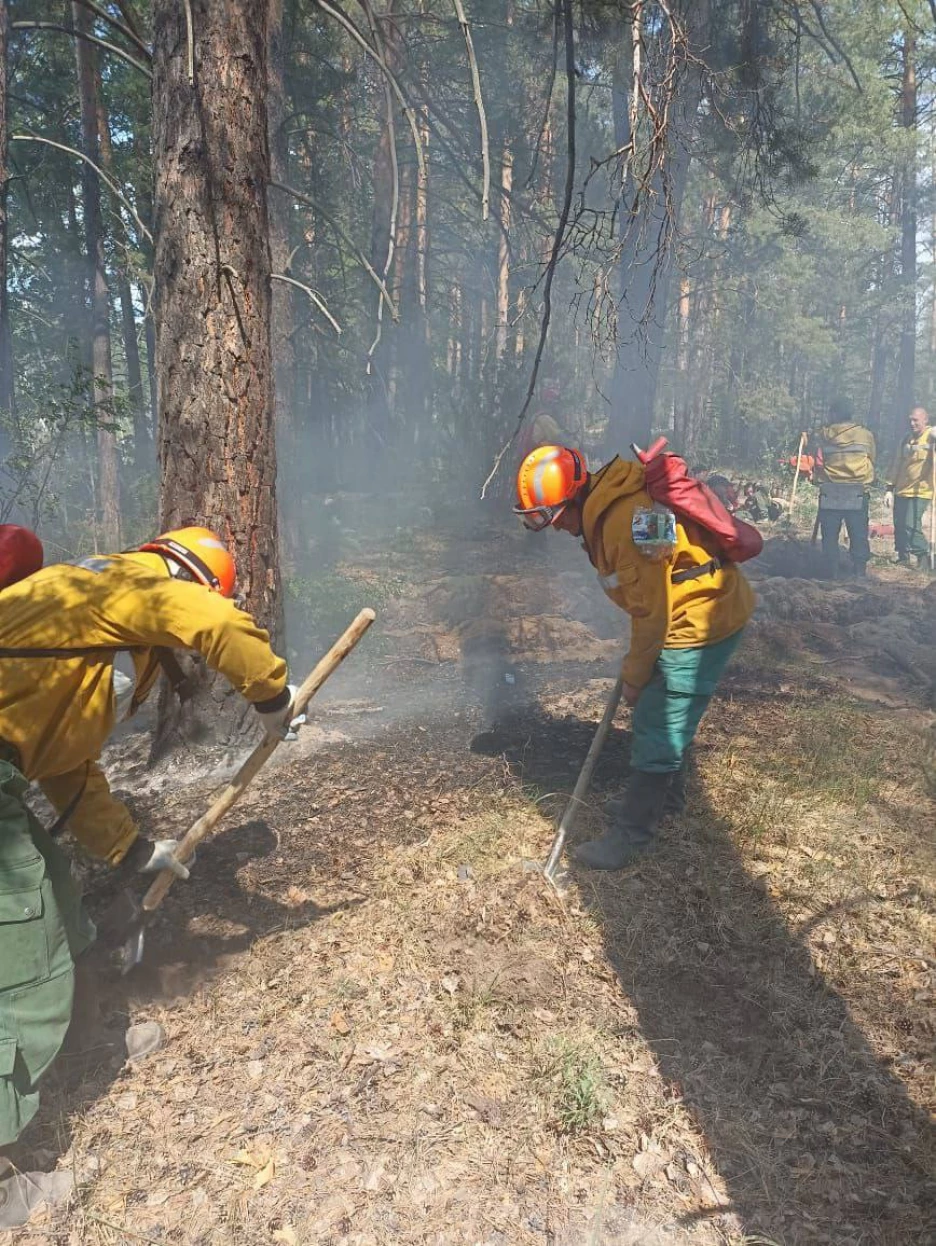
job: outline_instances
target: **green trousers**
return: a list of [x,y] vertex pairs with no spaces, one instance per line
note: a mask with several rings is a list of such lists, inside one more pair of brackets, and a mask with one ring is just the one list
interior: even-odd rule
[[893,503],[893,511],[895,534],[895,548],[898,556],[905,558],[911,554],[925,558],[929,552],[929,542],[923,528],[923,519],[929,505],[929,499],[918,497],[905,497],[895,496]]
[[59,1052],[71,1019],[74,991],[74,960],[94,939],[94,927],[83,910],[80,891],[71,874],[69,860],[23,803],[28,782],[10,762],[0,759],[0,1147],[15,1142],[40,1105],[38,1083]]
[[726,665],[739,643],[743,632],[739,632],[714,645],[684,649],[664,649],[657,661],[651,681],[643,689],[632,716],[632,744],[630,765],[632,769],[660,773],[678,771]]

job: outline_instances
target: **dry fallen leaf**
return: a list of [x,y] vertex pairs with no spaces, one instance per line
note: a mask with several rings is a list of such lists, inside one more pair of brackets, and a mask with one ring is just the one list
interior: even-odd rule
[[297,1246],[298,1242],[298,1238],[296,1232],[291,1226],[287,1224],[273,1231],[272,1236],[273,1241],[283,1243],[287,1246]]
[[275,1176],[275,1162],[273,1157],[271,1156],[265,1165],[255,1173],[252,1183],[252,1189],[258,1190],[264,1187]]
[[351,1031],[351,1027],[345,1015],[339,1010],[335,1010],[330,1019],[332,1027],[342,1036],[347,1036]]

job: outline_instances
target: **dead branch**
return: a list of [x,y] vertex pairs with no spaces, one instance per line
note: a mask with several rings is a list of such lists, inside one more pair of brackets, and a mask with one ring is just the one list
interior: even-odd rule
[[193,14],[190,0],[183,0],[185,12],[186,24],[187,66],[187,74],[190,87],[194,88],[195,84],[194,57],[194,25]]
[[469,24],[461,0],[453,0],[456,15],[464,37],[471,75],[473,92],[480,123],[482,166],[482,220],[487,221],[489,213],[490,190],[491,178],[489,142],[487,120],[481,88],[480,75]]
[[355,255],[377,286],[389,309],[395,324],[399,319],[399,313],[382,278],[376,272],[364,253],[352,240],[330,214],[308,195],[282,183],[270,180],[268,185],[290,195],[297,200],[306,204],[322,217]]
[[[388,82],[384,78],[385,103],[388,143],[391,165],[392,185],[387,252],[382,275],[385,284],[389,278],[396,247],[400,185],[393,98]],[[379,25],[370,0],[358,0],[367,18],[375,45],[381,56],[386,60],[386,51]],[[378,297],[376,333],[367,354],[366,374],[370,376],[373,358],[382,338],[382,331],[384,300]]]
[[377,64],[395,94],[412,132],[418,166],[421,173],[425,176],[425,159],[421,140],[413,113],[398,81],[378,51],[367,40],[352,19],[326,0],[315,0],[319,7],[342,25],[352,38]]
[[152,71],[148,67],[117,45],[86,32],[79,31],[72,27],[57,23],[42,21],[13,21],[10,25],[11,30],[19,30],[48,31],[62,33],[74,38],[81,38],[112,53],[129,64],[150,79],[152,79]]
[[134,29],[120,21],[92,0],[74,0],[79,4],[93,13],[120,33],[137,47],[140,52],[150,61],[152,57],[150,49]]
[[321,296],[309,286],[288,275],[274,272],[271,275],[271,280],[277,280],[295,287],[306,293],[310,300],[323,314],[335,330],[336,334],[340,336],[342,332],[341,326],[330,312]]
[[14,134],[10,136],[10,142],[31,142],[44,144],[71,154],[86,162],[99,176],[125,206],[131,214],[140,232],[153,245],[153,236],[142,221],[132,203],[113,180],[92,160],[84,153],[79,150],[62,143],[43,137],[35,135]]
[[551,294],[553,281],[562,250],[571,211],[576,172],[576,114],[573,0],[560,0],[565,38],[565,63],[567,87],[567,165],[563,203],[555,232],[545,277],[543,297],[544,305],[537,348],[525,399],[512,434],[496,457],[491,470],[482,486],[480,495],[483,500],[488,487],[496,474],[503,459],[518,435],[532,400],[549,330],[552,309]]

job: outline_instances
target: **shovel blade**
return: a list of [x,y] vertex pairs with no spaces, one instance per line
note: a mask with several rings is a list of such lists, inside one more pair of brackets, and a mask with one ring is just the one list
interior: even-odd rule
[[123,944],[116,954],[118,966],[121,976],[126,976],[136,965],[140,964],[143,958],[145,941],[145,929],[141,922],[127,937]]

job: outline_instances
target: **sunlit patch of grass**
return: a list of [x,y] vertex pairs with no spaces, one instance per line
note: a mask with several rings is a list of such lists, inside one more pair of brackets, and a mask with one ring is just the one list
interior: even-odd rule
[[558,1132],[571,1134],[586,1131],[598,1126],[608,1111],[610,1096],[604,1072],[599,1058],[583,1039],[553,1034],[535,1052],[533,1063],[533,1080]]
[[851,804],[859,812],[879,797],[889,776],[888,749],[892,742],[882,737],[876,717],[839,700],[818,699],[811,701],[799,701],[789,706],[787,733],[777,748],[766,752],[762,759],[762,769],[799,793],[812,793],[838,802]]

